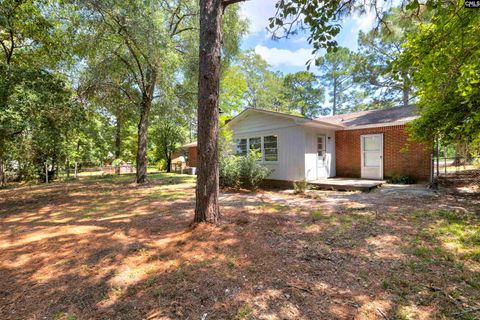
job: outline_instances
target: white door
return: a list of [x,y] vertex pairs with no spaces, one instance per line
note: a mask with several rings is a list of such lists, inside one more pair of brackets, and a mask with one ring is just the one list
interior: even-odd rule
[[361,177],[365,179],[383,179],[383,134],[372,134],[368,135],[361,135]]
[[327,163],[326,142],[326,136],[322,135],[321,135],[317,137],[317,178],[326,178],[328,177],[327,172]]

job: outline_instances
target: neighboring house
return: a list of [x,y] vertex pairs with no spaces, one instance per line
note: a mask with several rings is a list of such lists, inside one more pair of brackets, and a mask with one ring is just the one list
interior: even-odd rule
[[193,143],[186,144],[181,147],[180,150],[178,150],[173,154],[177,157],[183,156],[183,159],[185,159],[187,168],[188,167],[197,167],[197,142],[191,142]]
[[257,109],[246,109],[227,124],[232,130],[237,154],[244,155],[251,149],[261,150],[262,156],[261,163],[273,170],[268,179],[283,181],[305,180],[310,181],[333,177],[346,177],[382,180],[389,177],[400,176],[409,176],[419,181],[428,181],[430,172],[430,159],[431,147],[408,139],[406,124],[416,118],[414,107],[397,107],[399,108],[373,110],[313,119]]

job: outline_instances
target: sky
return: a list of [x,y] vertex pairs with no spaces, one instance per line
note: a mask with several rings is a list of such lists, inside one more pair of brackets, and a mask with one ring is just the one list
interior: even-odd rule
[[[275,71],[280,71],[284,73],[290,73],[305,70],[305,63],[312,58],[312,49],[307,40],[307,34],[300,34],[288,39],[272,40],[270,35],[265,29],[268,24],[268,18],[275,15],[275,4],[277,0],[251,0],[241,4],[241,15],[249,20],[250,32],[244,39],[242,43],[242,49],[247,50],[251,49],[261,56],[271,65],[271,69]],[[336,39],[340,46],[348,47],[350,49],[356,51],[358,47],[357,42],[359,30],[367,31],[373,27],[375,23],[375,15],[372,11],[366,14],[361,16],[354,15],[344,20],[342,24],[342,30]]]

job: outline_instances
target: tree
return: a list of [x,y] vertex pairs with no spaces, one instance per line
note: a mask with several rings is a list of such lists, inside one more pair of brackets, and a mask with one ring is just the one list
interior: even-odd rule
[[[413,80],[418,93],[418,107],[420,111],[420,118],[414,121],[411,128],[414,137],[423,141],[431,141],[435,137],[441,138],[445,143],[480,143],[480,48],[478,44],[478,36],[480,29],[480,13],[465,9],[462,2],[457,2],[449,6],[441,6],[430,9],[433,16],[429,23],[421,23],[415,33],[409,34],[405,49],[400,58],[395,61],[395,69],[402,70],[407,67],[414,68]],[[418,3],[410,5],[412,10],[416,10]]]
[[[163,96],[159,90],[158,82],[170,83],[178,61],[178,53],[182,52],[183,34],[195,29],[197,11],[193,9],[193,1],[182,1],[178,2],[157,0],[146,3],[142,1],[94,1],[86,0],[79,2],[84,10],[78,10],[80,14],[94,26],[96,32],[93,36],[94,39],[106,39],[103,50],[110,52],[111,58],[121,62],[139,91],[138,109],[139,113],[138,134],[136,164],[136,183],[146,183],[147,173],[148,128],[153,99]],[[169,88],[165,86],[160,89]]]
[[[44,118],[50,108],[64,108],[71,97],[64,78],[55,74],[60,61],[67,65],[69,53],[67,49],[61,50],[55,43],[68,43],[68,35],[70,30],[63,25],[57,15],[61,10],[54,11],[58,3],[54,1],[33,1],[29,0],[21,1],[5,0],[0,7],[0,69],[1,73],[0,82],[0,184],[5,183],[4,167],[7,149],[12,156],[25,146],[19,142],[31,142],[33,137],[38,140],[41,137],[32,135],[32,128],[36,127]],[[55,147],[59,146],[60,140],[56,139]],[[25,154],[20,158],[25,161]]]
[[349,97],[350,91],[354,85],[353,80],[354,54],[347,48],[341,47],[334,51],[328,52],[325,56],[318,59],[319,68],[322,73],[321,78],[330,89],[330,102],[332,106],[332,114],[343,113],[348,112],[351,106],[349,102]]
[[287,111],[283,98],[284,89],[283,84],[283,74],[269,70],[270,67],[266,61],[259,55],[252,51],[248,51],[241,55],[239,59],[240,69],[247,84],[247,89],[244,96],[245,103],[247,107],[278,111]]
[[361,83],[363,88],[368,92],[373,101],[372,105],[379,107],[392,107],[400,105],[407,106],[410,104],[414,88],[412,82],[412,70],[410,66],[406,66],[402,69],[392,70],[392,63],[403,51],[402,45],[406,40],[406,34],[414,30],[416,24],[411,18],[408,12],[401,11],[401,8],[395,8],[383,18],[384,23],[366,33],[360,31],[359,36],[359,53],[357,57],[354,71],[355,75],[355,82]]
[[172,160],[172,156],[175,151],[184,143],[186,139],[187,133],[184,126],[171,118],[167,120],[164,119],[159,121],[154,128],[154,137],[153,139],[156,146],[156,151],[158,158],[165,159],[167,166],[166,165],[167,172],[171,172]]
[[302,116],[310,118],[315,118],[326,112],[322,105],[324,101],[324,92],[323,88],[319,86],[319,82],[317,78],[313,73],[306,71],[302,71],[293,74],[289,74],[284,78],[285,96],[289,110],[300,113]]
[[218,200],[219,185],[218,164],[219,100],[222,33],[222,19],[224,12],[228,6],[241,1],[242,0],[200,0],[200,41],[198,91],[198,171],[196,193],[195,222],[207,222],[216,223],[220,216]]

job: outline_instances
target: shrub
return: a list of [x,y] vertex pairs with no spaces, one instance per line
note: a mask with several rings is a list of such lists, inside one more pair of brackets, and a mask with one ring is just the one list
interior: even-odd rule
[[301,194],[305,193],[306,190],[308,190],[308,184],[306,180],[298,180],[300,181],[295,181],[293,185],[294,187],[294,193],[297,194]]
[[222,187],[242,187],[251,190],[256,190],[264,179],[271,173],[271,170],[262,165],[258,161],[260,158],[260,153],[251,151],[253,152],[241,157],[233,155],[221,156],[219,163],[219,182]]
[[247,156],[240,157],[239,164],[239,180],[241,186],[250,190],[256,190],[264,179],[271,173],[271,170],[257,162],[261,157],[259,153],[252,150]]
[[226,156],[221,156],[219,163],[219,182],[222,187],[237,187],[239,184],[239,165],[240,157],[233,155]]
[[160,159],[156,164],[156,168],[160,171],[166,171],[167,163],[168,162],[164,159]]
[[389,183],[396,184],[413,184],[415,183],[415,179],[413,177],[404,175],[405,176],[394,176],[387,178],[387,182]]

